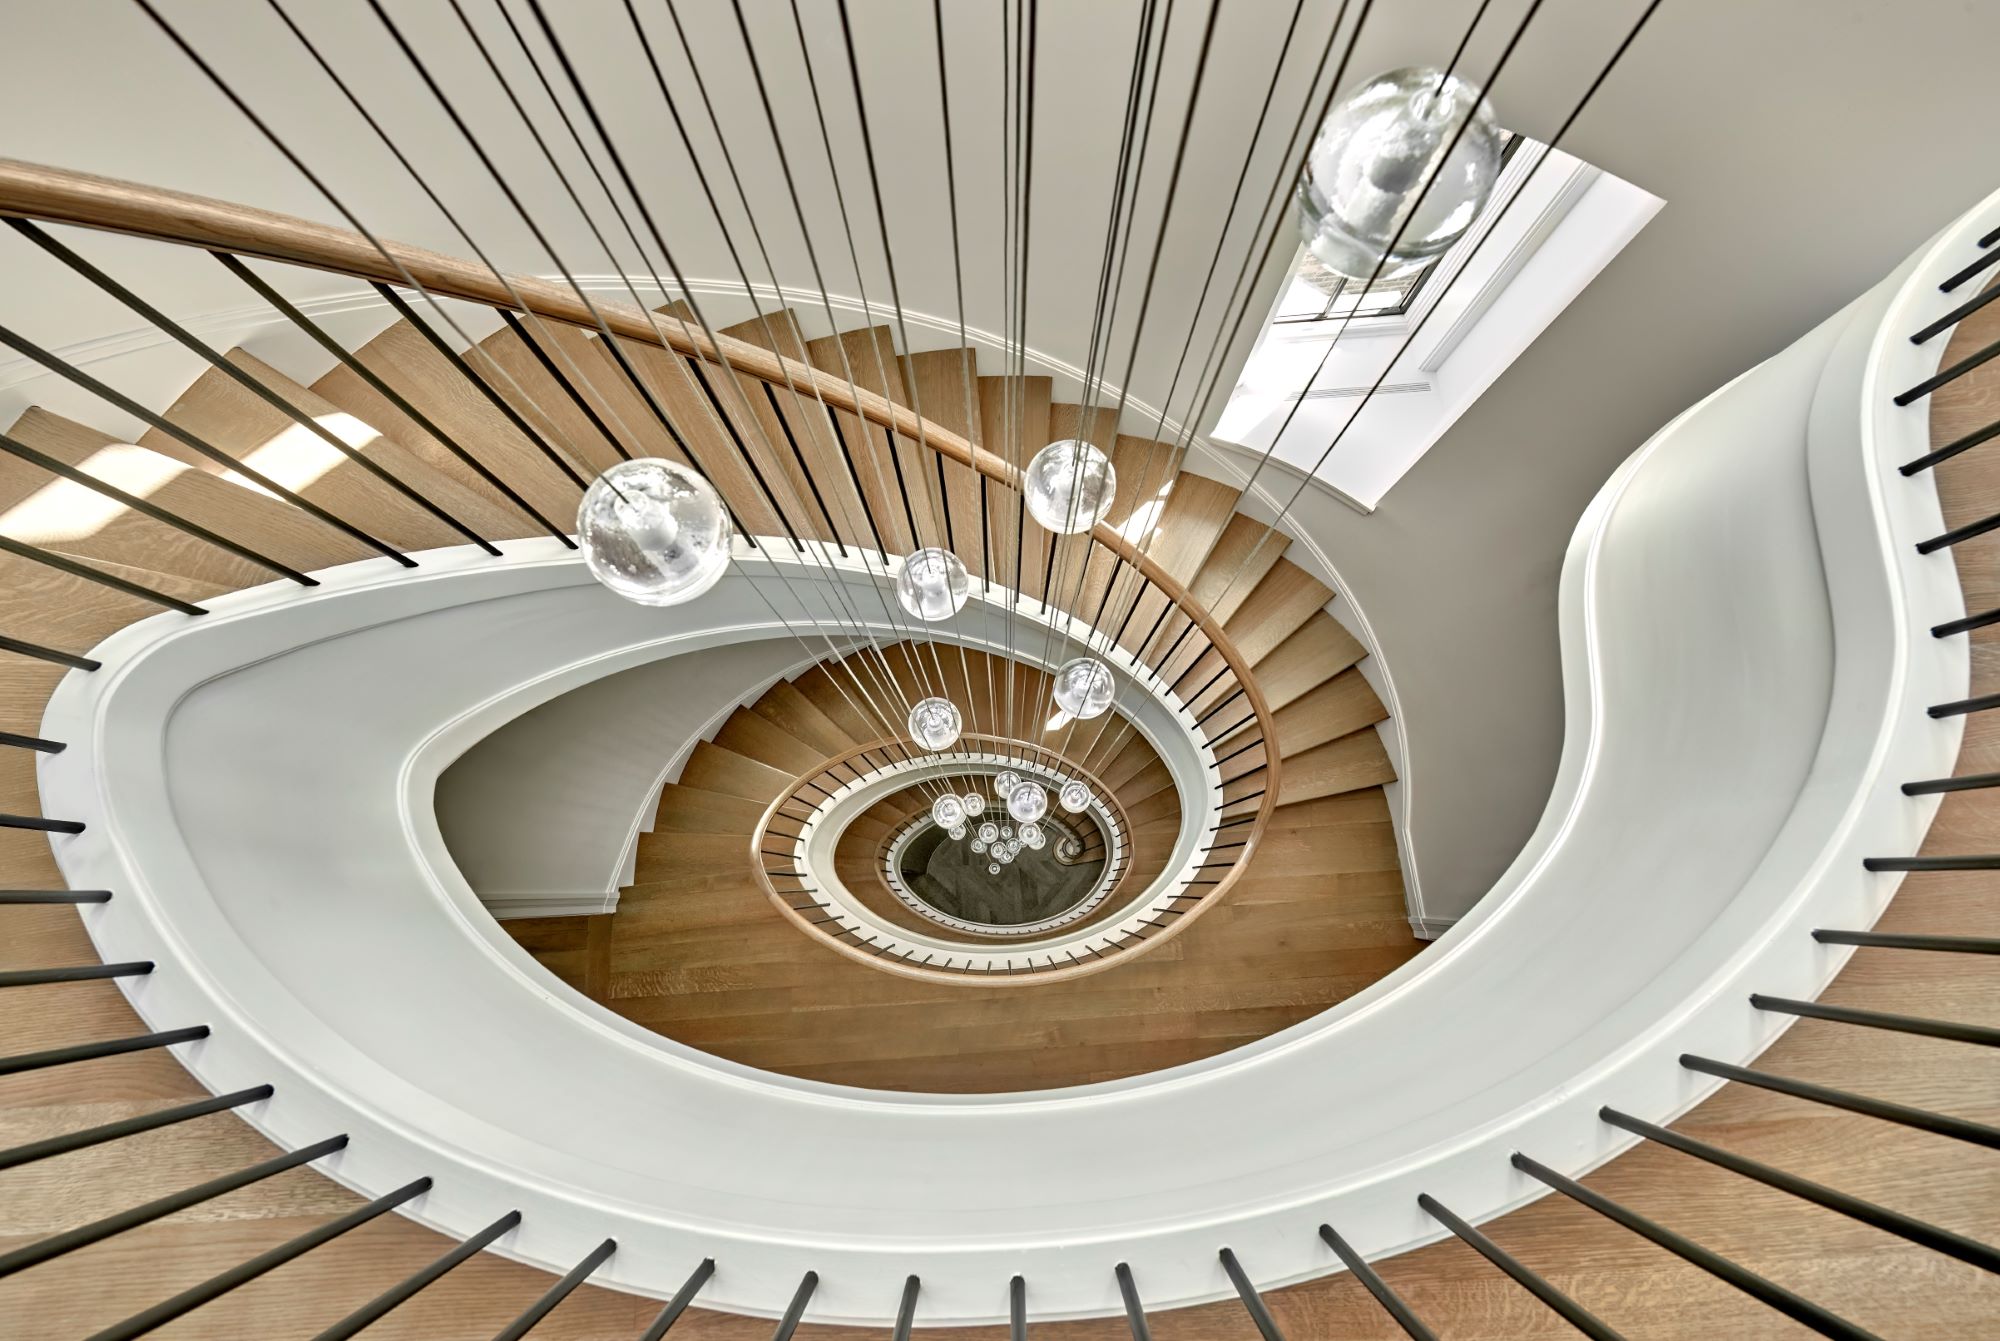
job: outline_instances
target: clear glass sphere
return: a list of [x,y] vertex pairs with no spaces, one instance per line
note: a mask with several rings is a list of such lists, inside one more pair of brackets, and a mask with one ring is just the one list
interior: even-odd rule
[[1048,839],[1038,826],[1026,826],[1023,831],[1023,841],[1029,849],[1038,851],[1044,848]]
[[1076,779],[1072,779],[1062,784],[1059,793],[1059,803],[1067,813],[1079,813],[1086,809],[1091,799],[1089,790],[1084,783]]
[[1010,864],[1015,858],[1016,854],[1011,847],[1003,846],[994,850],[992,854],[999,863]]
[[970,850],[976,854],[984,854],[988,848],[988,844],[984,841],[975,837],[970,844]]
[[904,560],[895,580],[896,599],[908,613],[927,622],[938,622],[949,618],[965,605],[968,596],[969,582],[966,567],[951,551],[941,548],[923,548],[913,552]]
[[1111,704],[1114,692],[1113,676],[1109,666],[1093,657],[1080,656],[1063,663],[1054,676],[1053,696],[1058,705],[1075,719],[1091,719],[1103,714]]
[[[1312,254],[1335,273],[1358,281],[1398,275],[1440,254],[1464,233],[1488,198],[1500,171],[1504,136],[1478,86],[1426,67],[1398,69],[1373,79],[1335,104],[1314,140],[1296,191],[1300,229]],[[1457,133],[1469,116],[1470,123],[1462,136]]]
[[931,809],[931,816],[937,825],[948,830],[953,827],[959,825],[964,817],[963,802],[955,795],[947,794],[936,798]]
[[623,598],[645,605],[666,606],[692,600],[718,582],[730,560],[732,528],[728,510],[711,484],[693,470],[666,459],[642,458],[619,463],[602,473],[589,487],[580,503],[577,520],[578,543],[588,568],[600,583]]
[[1067,439],[1048,444],[1033,457],[1025,472],[1025,496],[1028,512],[1046,529],[1059,535],[1086,532],[1109,511],[1115,491],[1115,472],[1108,456],[1093,444],[1081,440]]
[[977,816],[983,813],[986,807],[986,800],[983,794],[975,791],[970,791],[961,798],[965,814],[969,816]]
[[1007,797],[1007,811],[1015,820],[1024,822],[1039,821],[1046,814],[1048,806],[1048,795],[1045,789],[1034,783],[1025,782]]
[[996,875],[1000,873],[1001,868],[998,863],[988,864],[988,871],[989,875]]
[[1010,824],[1003,822],[1000,827],[1000,836],[1004,839],[1012,839],[1015,835],[1014,827]]
[[999,837],[999,830],[997,825],[989,821],[980,825],[977,830],[977,836],[983,842],[990,845],[998,841]]
[[967,827],[962,823],[953,825],[947,832],[950,838],[955,841],[965,839],[967,832]]
[[912,738],[924,748],[931,751],[942,751],[958,740],[961,730],[961,718],[958,709],[946,699],[932,697],[922,700],[913,707],[908,717],[908,728]]
[[1011,770],[1004,770],[995,776],[992,783],[995,794],[1004,800],[1014,789],[1020,785],[1022,780],[1019,775]]
[[1021,824],[1016,835],[1021,841],[1031,843],[1033,839],[1041,834],[1041,827],[1038,823],[1032,821]]

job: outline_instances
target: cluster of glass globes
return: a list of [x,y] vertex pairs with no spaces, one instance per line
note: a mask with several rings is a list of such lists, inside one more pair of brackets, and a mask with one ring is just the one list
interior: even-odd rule
[[1441,254],[1464,234],[1488,199],[1500,172],[1505,136],[1478,86],[1433,67],[1398,69],[1376,77],[1335,104],[1315,137],[1295,194],[1301,232],[1311,253],[1334,273],[1359,281],[1404,274]]
[[[946,793],[933,799],[929,817],[955,841],[968,840],[972,854],[990,857],[989,874],[1015,860],[1023,849],[1041,851],[1050,844],[1049,834],[1041,822],[1050,809],[1050,790],[1010,769],[994,776],[992,785],[1007,813],[1001,818],[980,820],[987,804],[980,792]],[[1066,811],[1077,814],[1090,804],[1090,792],[1079,779],[1060,782],[1055,795]],[[1055,847],[1060,855],[1075,840],[1063,834]]]
[[693,599],[716,585],[731,557],[732,527],[728,510],[711,484],[695,471],[666,459],[642,458],[621,462],[602,473],[586,491],[577,511],[578,544],[591,575],[615,594],[645,606],[670,606]]
[[1054,675],[1053,696],[1057,704],[1074,719],[1090,719],[1102,715],[1109,707],[1115,694],[1111,669],[1103,662],[1090,656],[1079,656],[1064,663]]

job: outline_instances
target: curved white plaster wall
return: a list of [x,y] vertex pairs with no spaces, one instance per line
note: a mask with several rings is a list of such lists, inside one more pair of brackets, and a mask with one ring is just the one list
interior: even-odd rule
[[739,705],[808,665],[796,640],[781,634],[655,661],[591,681],[523,712],[472,746],[439,777],[434,803],[437,821],[458,870],[491,912],[500,917],[604,913],[615,909],[621,888],[632,881],[638,835],[651,829],[662,786],[677,777],[695,742],[711,735]]
[[[1422,1190],[1481,1220],[1537,1194],[1506,1160],[1518,1148],[1574,1173],[1626,1144],[1594,1116],[1601,1103],[1665,1120],[1709,1088],[1674,1063],[1680,1051],[1748,1059],[1784,1025],[1747,1005],[1750,991],[1814,996],[1845,958],[1809,938],[1814,925],[1868,926],[1896,883],[1862,871],[1863,856],[1913,851],[1934,807],[1897,784],[1949,770],[1960,728],[1922,709],[1965,692],[1966,650],[1922,632],[1962,608],[1949,556],[1915,557],[1910,545],[1941,526],[1931,484],[1894,473],[1922,448],[1924,412],[1893,409],[1888,396],[1935,368],[1942,342],[1912,348],[1906,334],[1948,307],[1934,281],[1979,229],[1968,223],[1821,329],[1671,423],[1621,473],[1585,517],[1566,562],[1562,607],[1571,724],[1558,791],[1535,840],[1492,895],[1426,954],[1340,1006],[1260,1043],[1185,1068],[1066,1092],[957,1098],[845,1090],[748,1072],[644,1033],[552,984],[479,913],[421,820],[434,773],[510,694],[541,693],[675,641],[671,622],[577,588],[574,565],[522,548],[498,566],[450,557],[408,579],[362,564],[314,594],[248,592],[201,621],[161,620],[108,639],[97,676],[72,676],[50,707],[47,733],[77,743],[41,765],[50,810],[87,820],[87,833],[53,843],[70,879],[119,891],[86,919],[106,958],[157,957],[162,968],[129,992],[155,1025],[212,1022],[214,1037],[179,1054],[212,1087],[275,1081],[279,1093],[253,1120],[287,1146],[345,1129],[355,1141],[328,1171],[364,1190],[433,1174],[419,1218],[462,1234],[515,1205],[527,1216],[513,1252],[560,1269],[609,1232],[620,1240],[609,1283],[662,1294],[704,1254],[720,1263],[709,1300],[742,1311],[776,1313],[804,1269],[821,1273],[812,1319],[885,1324],[907,1273],[924,1277],[924,1322],[996,1321],[1017,1272],[1037,1318],[1117,1311],[1112,1265],[1129,1261],[1152,1308],[1227,1296],[1215,1250],[1228,1243],[1264,1286],[1328,1271],[1312,1227],[1330,1220],[1370,1257],[1438,1236],[1414,1202]],[[1141,1132],[1212,1133],[1137,1171],[1117,1158]],[[965,1153],[1004,1142],[1046,1152],[1002,1181]],[[328,762],[368,754],[382,770],[369,786],[334,786]],[[459,667],[446,704],[408,665]],[[494,644],[540,663],[469,655]]]

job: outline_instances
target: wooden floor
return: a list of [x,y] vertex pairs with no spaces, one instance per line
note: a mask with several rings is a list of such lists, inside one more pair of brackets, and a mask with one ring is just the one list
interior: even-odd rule
[[[1674,1153],[1643,1147],[1590,1176],[1587,1184],[1895,1341],[1964,1341],[2000,1337],[2000,1284],[1971,1268]],[[356,1197],[302,1169],[0,1281],[0,1335],[11,1341],[66,1341],[86,1334],[358,1205]],[[2000,1154],[1732,1085],[1677,1124],[1679,1130],[1986,1241],[2000,1241]],[[1554,1195],[1486,1227],[1491,1236],[1629,1337],[1646,1341],[1788,1341],[1811,1333],[1590,1212]],[[225,1114],[0,1174],[0,1250],[270,1156],[269,1145]],[[445,1250],[441,1237],[391,1214],[155,1333],[179,1341],[263,1341],[305,1337]],[[2000,1056],[1993,1051],[1802,1020],[1760,1059],[1764,1070],[2000,1124]],[[0,1144],[9,1145],[186,1101],[201,1092],[173,1059],[152,1053],[0,1079]],[[1530,1341],[1576,1334],[1470,1251],[1448,1242],[1379,1264],[1383,1274],[1448,1341]],[[1861,950],[1825,997],[1846,1004],[2000,1026],[2000,978],[1978,957]],[[372,1341],[470,1341],[491,1336],[550,1284],[547,1275],[483,1254],[367,1332]],[[0,1050],[11,1053],[136,1032],[141,1026],[110,984],[10,990],[0,1013]],[[2000,880],[1978,873],[1910,875],[1879,929],[2000,937]],[[1270,1308],[1293,1341],[1392,1341],[1401,1335],[1345,1272],[1269,1295]],[[585,1286],[535,1329],[535,1341],[631,1341],[654,1312],[652,1303]],[[94,960],[75,915],[67,909],[7,909],[0,964],[8,968]],[[1925,852],[2000,851],[2000,791],[1947,796]],[[1947,465],[1938,474],[1951,522],[2000,511],[2000,452],[1991,444]],[[2000,416],[2000,362],[1935,399],[1934,439]],[[1234,1303],[1154,1316],[1157,1341],[1251,1341],[1257,1332]],[[1970,609],[2000,606],[2000,533],[1958,548]],[[674,1341],[765,1341],[770,1322],[693,1311],[674,1329]],[[0,884],[37,886],[54,878],[44,845],[11,841],[0,847]],[[1959,773],[2000,772],[2000,712],[1971,718]],[[2000,692],[2000,627],[1975,633],[1972,693]],[[1122,1320],[1032,1326],[1036,1341],[1124,1341]],[[1953,336],[1947,362],[2000,337],[2000,303]],[[1135,987],[1201,1019],[1198,986]],[[874,1331],[805,1326],[801,1341],[856,1341]],[[942,1341],[1001,1341],[1005,1329],[925,1333]],[[724,990],[786,993],[781,966],[768,984]],[[1303,1008],[1237,1001],[1233,1014]],[[1227,920],[1217,921],[1214,955],[1226,955]]]

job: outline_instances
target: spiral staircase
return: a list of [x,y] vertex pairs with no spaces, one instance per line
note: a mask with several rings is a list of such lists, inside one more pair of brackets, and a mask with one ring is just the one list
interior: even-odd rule
[[[1326,609],[1333,597],[1220,482],[1184,470],[1173,445],[1118,434],[1109,416],[1053,402],[1046,378],[982,375],[971,349],[901,353],[879,327],[811,341],[781,312],[718,335],[619,309],[603,331],[550,286],[514,282],[536,309],[531,339],[506,294],[419,252],[397,257],[427,284],[498,304],[510,319],[475,352],[454,350],[408,311],[310,386],[234,349],[129,442],[38,408],[8,427],[0,509],[6,810],[0,1169],[0,1315],[15,1336],[764,1337],[849,1337],[950,1320],[942,1335],[1088,1337],[1993,1336],[1998,1134],[1989,962],[2000,928],[1983,891],[1993,840],[1989,615],[1943,620],[1914,646],[1910,693],[1969,674],[1971,686],[1916,726],[1966,730],[1952,777],[1904,777],[1892,824],[1921,852],[1870,851],[1865,895],[1784,909],[1811,922],[1768,961],[1719,955],[1692,986],[1663,968],[1652,986],[1689,1006],[1651,1012],[1644,1083],[1592,1072],[1543,1087],[1533,1131],[1454,1134],[1435,1165],[1407,1156],[1422,1197],[1341,1183],[1315,1238],[1316,1199],[1155,1242],[1092,1242],[1077,1205],[1007,1198],[1035,1161],[1160,1194],[1225,1181],[1219,1159],[1335,1182],[1312,1150],[1257,1142],[1347,1120],[1324,1090],[1231,1104],[1217,1077],[1249,1084],[1309,1055],[1319,1023],[1362,1020],[1479,955],[1499,978],[1494,925],[1530,899],[1511,889],[1427,957],[1408,933],[1385,786],[1393,780],[1360,645]],[[424,568],[555,549],[584,479],[628,454],[687,460],[713,479],[757,548],[891,554],[944,543],[987,585],[1088,622],[1121,611],[1115,642],[1184,700],[1214,758],[1255,754],[1218,774],[1219,805],[1252,835],[1178,925],[1103,967],[1044,983],[948,983],[890,973],[807,933],[773,906],[751,837],[796,780],[880,740],[828,659],[757,690],[696,747],[665,788],[615,914],[501,924],[533,959],[513,987],[610,1035],[609,1017],[720,1060],[717,1095],[769,1072],[798,1079],[799,1126],[744,1125],[769,1146],[678,1151],[691,1197],[757,1158],[841,1173],[857,1199],[786,1240],[678,1206],[634,1211],[603,1190],[453,1186],[450,1146],[366,1106],[367,1131],[292,1141],[286,1080],[211,1094],[232,1036],[274,1036],[283,1024],[216,983],[217,1024],[156,1017],[179,964],[112,958],[138,890],[65,887],[103,833],[44,802],[70,795],[79,686],[125,677],[126,638],[296,598],[362,573],[382,592]],[[1989,521],[2000,307],[1965,301],[2000,240],[1988,201],[1826,336],[1889,349],[1910,313],[1958,313],[1901,355],[1953,375],[1886,413],[1925,416],[1938,459],[1910,463],[1917,520],[1934,483],[1966,607],[2000,605]],[[271,259],[304,260],[393,284],[350,240],[179,200],[140,223],[142,190],[31,170],[0,174],[0,211]],[[898,1226],[893,1202],[858,1209],[862,1188],[940,1176],[919,1126],[964,1126],[1008,1243],[975,1250],[1022,1264],[979,1291],[954,1275],[948,1233]],[[1092,439],[1117,463],[1119,508],[1068,564],[1044,532],[1016,525],[1007,443]],[[1134,884],[1160,879],[1167,841],[1195,807],[1152,745],[1110,719],[1070,740],[1132,820]],[[1825,989],[1756,999],[1683,1050],[1661,1031],[1708,1011],[1721,961]],[[1096,1116],[1075,1150],[1031,1116],[1061,1095],[977,1110],[965,1096],[1071,1087]],[[1042,723],[1000,711],[991,660],[967,654],[968,731],[1036,737]],[[479,1031],[439,1071],[492,1063],[534,1090],[540,1057]],[[436,1173],[385,1183],[366,1147],[408,1138],[439,1160]],[[664,1218],[677,1248],[709,1229],[716,1247],[670,1263],[609,1215]],[[884,803],[850,837],[851,861],[870,871],[905,805]],[[409,989],[403,959],[343,966],[354,997]],[[883,687],[921,688],[924,649],[885,639]],[[1167,1067],[1188,1092],[1125,1118],[1137,1081]],[[1541,1015],[1566,1014],[1574,984],[1551,978],[1528,995]],[[1396,1097],[1354,1056],[1352,1107]],[[1568,832],[1536,836],[1521,881],[1552,864]],[[866,1293],[908,1260],[901,1300]],[[610,1171],[627,1151],[578,1150]],[[836,1259],[844,1237],[880,1260]],[[1438,1040],[1403,1037],[1412,1064]],[[1762,922],[1744,947],[1779,945]]]

